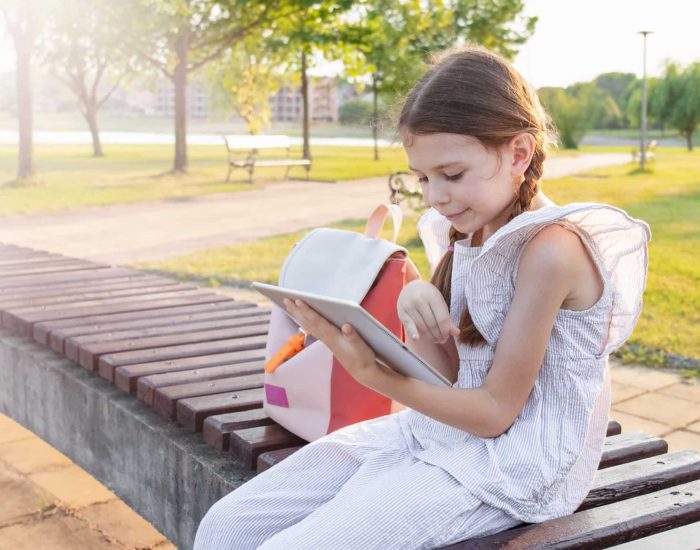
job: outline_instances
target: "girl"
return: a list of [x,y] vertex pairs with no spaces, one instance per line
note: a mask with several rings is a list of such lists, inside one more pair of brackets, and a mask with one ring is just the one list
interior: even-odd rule
[[311,335],[323,340],[356,380],[408,407],[399,413],[352,425],[311,443],[217,502],[203,519],[196,536],[195,549],[380,549],[433,548],[503,530],[522,522],[539,522],[574,512],[587,494],[600,460],[610,407],[608,355],[627,339],[639,315],[646,275],[648,226],[613,207],[589,202],[556,207],[540,190],[546,146],[551,140],[549,121],[534,92],[507,61],[484,49],[472,47],[444,55],[407,96],[398,124],[411,169],[418,175],[430,209],[418,224],[434,274],[431,282],[414,281],[399,295],[398,310],[413,349],[453,381],[453,388],[437,387],[396,373],[377,364],[374,353],[348,324],[337,330],[302,302],[287,303],[288,310]]

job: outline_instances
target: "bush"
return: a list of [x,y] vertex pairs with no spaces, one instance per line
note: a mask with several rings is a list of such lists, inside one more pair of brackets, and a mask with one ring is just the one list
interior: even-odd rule
[[354,99],[343,103],[339,108],[339,120],[342,125],[367,125],[371,124],[373,107],[371,102],[361,99]]

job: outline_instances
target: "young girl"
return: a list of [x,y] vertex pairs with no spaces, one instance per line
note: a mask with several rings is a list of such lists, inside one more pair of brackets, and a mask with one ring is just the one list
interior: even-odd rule
[[346,427],[310,444],[217,502],[203,519],[196,536],[195,549],[386,549],[433,548],[507,529],[521,522],[539,522],[574,512],[587,494],[602,454],[610,403],[608,355],[627,339],[639,315],[647,265],[648,226],[611,206],[589,203],[555,206],[539,189],[546,147],[550,140],[549,120],[532,89],[506,60],[486,50],[472,47],[444,55],[407,96],[398,125],[412,170],[419,178],[430,209],[418,224],[434,274],[431,282],[414,281],[400,294],[398,309],[412,348],[454,382],[451,388],[439,387],[406,377],[377,364],[374,353],[348,324],[338,330],[301,302],[287,303],[288,310],[311,335],[323,340],[356,380],[408,407],[399,413]]

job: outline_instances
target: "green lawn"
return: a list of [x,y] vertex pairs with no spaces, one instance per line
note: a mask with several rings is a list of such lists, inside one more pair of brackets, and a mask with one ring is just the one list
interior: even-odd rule
[[[136,202],[224,192],[244,191],[281,181],[286,168],[269,167],[256,170],[253,186],[240,180],[247,179],[247,173],[241,170],[234,172],[231,178],[239,182],[226,183],[226,152],[223,146],[189,146],[190,174],[177,176],[166,173],[172,166],[173,147],[154,145],[142,146],[124,145],[104,147],[108,155],[104,158],[92,158],[87,146],[40,146],[36,149],[38,184],[32,185],[14,186],[8,183],[14,178],[16,169],[16,147],[0,145],[0,215],[9,215],[120,203]],[[387,175],[394,171],[406,169],[405,155],[399,147],[381,148],[379,161],[373,161],[371,147],[329,147],[313,146],[313,165],[310,176],[311,180],[330,181]],[[290,177],[305,177],[305,169],[298,167],[291,170]],[[292,150],[294,158],[301,158],[300,150]]]
[[[653,173],[640,174],[632,172],[630,165],[599,169],[582,175],[545,182],[544,187],[549,196],[558,203],[585,201],[607,202],[625,209],[633,216],[647,221],[652,228],[653,238],[650,244],[650,269],[643,313],[635,331],[622,354],[623,358],[654,365],[664,361],[663,352],[700,360],[700,227],[700,152],[689,153],[680,149],[664,149],[652,165]],[[213,249],[172,259],[166,262],[144,264],[139,267],[169,271],[183,278],[193,278],[215,285],[233,281],[250,280],[275,281],[282,262],[292,246],[305,232],[266,238],[253,243]],[[407,219],[398,241],[408,248],[411,256],[423,274],[427,274],[427,263],[412,220]],[[355,230],[363,228],[361,222],[350,220],[337,226]]]

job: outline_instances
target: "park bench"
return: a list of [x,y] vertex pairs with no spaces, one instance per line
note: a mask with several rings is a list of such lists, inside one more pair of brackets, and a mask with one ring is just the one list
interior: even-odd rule
[[[227,136],[223,136],[228,158],[228,169],[226,182],[230,181],[232,171],[239,168],[248,171],[248,181],[252,184],[255,167],[269,167],[286,166],[285,179],[287,179],[290,169],[295,166],[303,166],[306,171],[306,179],[308,180],[311,167],[311,159],[295,159],[291,157],[291,141],[288,136],[280,135],[267,135]],[[285,149],[285,155],[274,158],[260,157],[260,151]]]
[[[0,410],[28,427],[70,457],[113,490],[181,548],[190,548],[199,520],[213,502],[263,470],[285,459],[306,443],[266,417],[262,407],[264,349],[270,311],[255,304],[137,270],[94,263],[0,243]],[[524,525],[504,532],[450,546],[461,549],[504,548],[601,548],[649,536],[670,536],[685,526],[700,527],[700,453],[688,450],[669,453],[665,440],[642,433],[623,433],[620,424],[611,419],[599,470],[591,491],[575,514],[539,524]]]
[[[655,150],[657,146],[657,140],[651,140],[647,145],[645,150],[646,152],[645,156],[645,160],[653,160],[655,156]],[[632,150],[632,162],[638,162],[640,159],[640,150],[641,149],[637,148]]]

